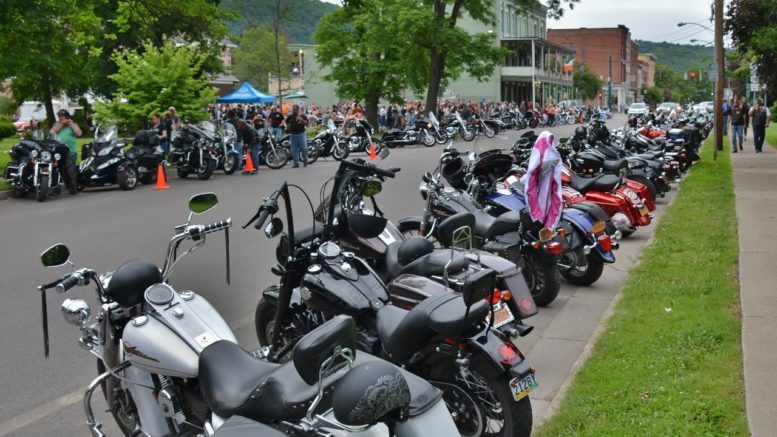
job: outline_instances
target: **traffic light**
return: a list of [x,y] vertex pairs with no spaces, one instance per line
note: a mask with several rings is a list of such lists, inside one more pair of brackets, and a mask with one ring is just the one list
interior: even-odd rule
[[696,73],[693,71],[691,71],[690,74],[690,78],[693,80],[695,80],[696,76]]

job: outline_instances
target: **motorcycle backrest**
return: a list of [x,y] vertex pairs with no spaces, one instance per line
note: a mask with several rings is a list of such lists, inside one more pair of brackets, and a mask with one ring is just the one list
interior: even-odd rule
[[439,224],[437,232],[437,237],[443,247],[452,247],[454,244],[454,234],[456,230],[464,227],[475,228],[475,216],[470,212],[462,212],[448,217]]
[[346,315],[338,315],[307,334],[295,345],[292,355],[294,365],[301,378],[309,385],[314,385],[318,383],[322,364],[333,356],[336,350],[349,349],[354,352],[356,351],[356,344],[355,340],[356,326],[353,318]]
[[492,294],[496,285],[496,271],[489,269],[484,269],[475,273],[468,275],[464,281],[464,285],[461,287],[462,297],[466,306],[470,306],[486,298]]

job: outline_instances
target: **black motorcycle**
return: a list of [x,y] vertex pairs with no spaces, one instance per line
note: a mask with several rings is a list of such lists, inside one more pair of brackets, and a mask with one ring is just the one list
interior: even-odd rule
[[347,158],[350,152],[349,148],[346,143],[342,140],[333,120],[329,119],[327,123],[327,128],[316,135],[313,139],[309,141],[309,148],[315,148],[318,157],[326,157],[330,156],[339,161]]
[[453,139],[457,134],[465,141],[470,141],[474,140],[476,132],[466,123],[458,112],[453,112],[448,118],[444,129],[447,134],[449,139]]
[[176,167],[177,173],[180,178],[187,178],[189,174],[195,173],[200,180],[207,180],[212,175],[218,164],[218,145],[216,139],[209,133],[195,125],[186,125],[178,130],[172,141],[173,149],[171,152],[171,163]]
[[[42,202],[48,198],[50,193],[56,194],[61,190],[62,172],[66,172],[72,182],[76,181],[76,171],[70,159],[70,153],[67,146],[55,140],[26,138],[21,140],[8,151],[11,160],[7,165],[3,176],[11,186],[11,193],[14,197],[23,198],[34,192],[37,201]],[[73,185],[71,192],[76,189]]]
[[420,118],[415,121],[413,126],[404,130],[400,129],[389,129],[382,137],[380,142],[390,148],[401,147],[413,145],[421,143],[427,147],[435,146],[437,133],[435,127],[431,120]]
[[[101,131],[99,127],[95,133],[95,141],[84,145],[82,149],[82,160],[79,165],[78,176],[78,189],[82,190],[88,187],[100,187],[118,184],[122,190],[133,190],[141,180],[139,172],[134,161],[140,156],[139,147],[132,154],[132,158],[128,157],[123,149],[127,146],[127,142],[118,136],[118,130],[114,125]],[[140,131],[136,137],[136,142],[150,148],[158,146],[159,142],[158,136],[155,131]],[[156,172],[156,167],[144,167],[145,171],[144,178],[149,182],[149,174]]]
[[[347,214],[347,223],[334,221],[335,207],[331,208],[323,232],[302,235],[295,233],[288,186],[285,182],[273,194],[264,200],[257,212],[246,225],[253,223],[269,237],[278,236],[282,230],[283,220],[274,216],[265,229],[265,221],[279,211],[278,198],[283,196],[289,232],[282,237],[276,251],[280,263],[271,270],[280,277],[280,284],[265,290],[256,311],[257,332],[265,356],[272,361],[284,360],[303,335],[338,314],[351,314],[357,322],[357,348],[380,355],[422,377],[443,391],[443,396],[462,435],[524,436],[530,434],[532,425],[531,404],[527,395],[536,385],[533,372],[516,346],[503,334],[493,327],[493,318],[487,298],[494,299],[495,273],[487,268],[462,283],[452,284],[458,293],[424,276],[406,275],[404,286],[417,288],[430,296],[408,311],[394,305],[384,284],[367,262],[342,249],[327,238],[335,226],[345,225],[364,237],[373,236],[380,217],[361,214]],[[348,167],[366,176],[394,177],[394,173],[365,163],[341,161],[341,169]]]

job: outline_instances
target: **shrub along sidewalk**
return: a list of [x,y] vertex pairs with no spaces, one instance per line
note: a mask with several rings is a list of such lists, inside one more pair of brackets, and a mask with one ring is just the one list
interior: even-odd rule
[[630,273],[614,313],[601,337],[597,340],[591,358],[579,371],[556,415],[538,430],[538,435],[613,436],[632,435],[669,436],[747,435],[748,430],[744,407],[739,311],[739,287],[737,281],[738,241],[731,165],[729,153],[719,153],[717,162],[712,161],[712,138],[702,150],[702,161],[693,166],[690,175],[681,184],[681,191],[662,219],[653,243],[643,251],[640,263]]

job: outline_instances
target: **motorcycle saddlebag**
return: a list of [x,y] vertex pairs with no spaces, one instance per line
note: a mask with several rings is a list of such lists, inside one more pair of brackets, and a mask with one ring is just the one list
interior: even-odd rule
[[134,138],[133,143],[134,145],[143,146],[155,146],[159,145],[159,137],[156,131],[152,130],[142,130],[137,132]]

